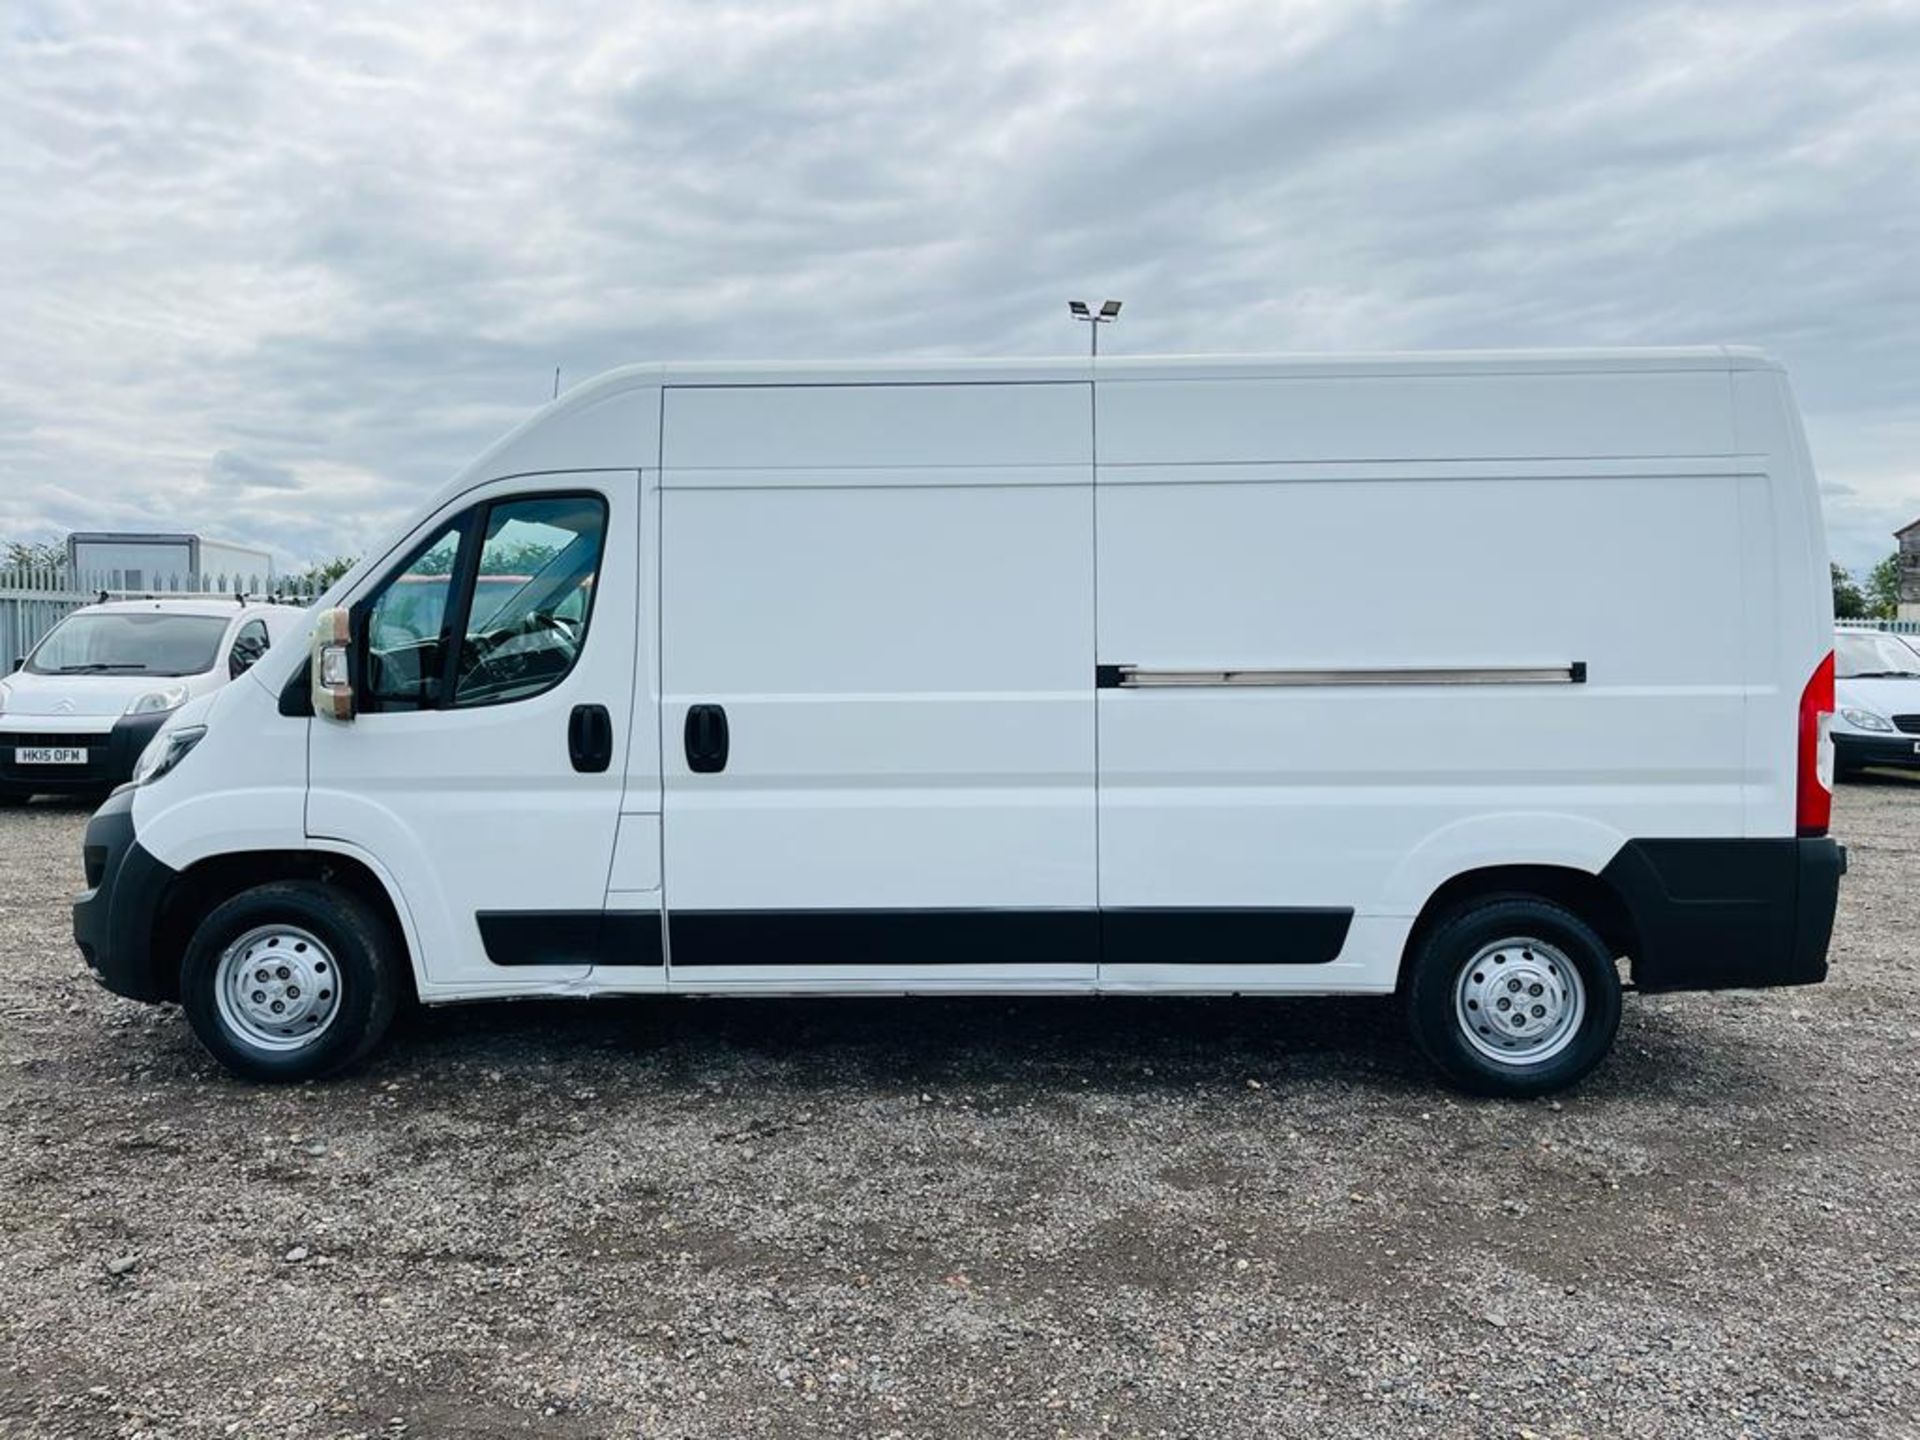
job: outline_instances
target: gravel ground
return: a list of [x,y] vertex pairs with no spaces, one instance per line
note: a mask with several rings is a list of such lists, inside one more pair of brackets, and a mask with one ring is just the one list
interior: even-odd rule
[[1836,829],[1853,850],[1828,985],[1793,991],[1629,999],[1615,1058],[1560,1101],[1474,1102],[1437,1089],[1385,1002],[991,1001],[643,1001],[470,1007],[421,1017],[363,1073],[327,1085],[271,1090],[230,1081],[193,1045],[179,1012],[117,1000],[86,978],[67,933],[84,811],[40,805],[0,817],[0,1436],[23,1436],[1528,1436],[1920,1435],[1920,1122],[1913,1055],[1920,1036],[1920,782],[1886,777],[1842,789]]

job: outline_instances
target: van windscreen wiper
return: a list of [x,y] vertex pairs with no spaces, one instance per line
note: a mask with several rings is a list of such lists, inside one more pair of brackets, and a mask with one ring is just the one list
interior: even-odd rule
[[147,665],[141,662],[89,662],[80,664],[59,666],[56,673],[64,674],[130,670],[143,671],[148,669]]

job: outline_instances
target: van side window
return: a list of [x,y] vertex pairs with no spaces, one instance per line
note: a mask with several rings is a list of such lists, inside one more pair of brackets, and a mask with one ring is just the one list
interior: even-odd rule
[[441,689],[451,607],[449,603],[466,520],[464,516],[427,542],[385,582],[368,610],[364,636],[364,707],[375,711],[429,708],[437,703]]
[[271,643],[267,628],[264,621],[257,619],[245,623],[236,636],[228,658],[229,678],[236,678],[245,672],[265,654]]
[[455,673],[453,706],[466,707],[522,700],[555,686],[572,668],[585,642],[606,522],[606,505],[597,495],[536,496],[493,503],[488,511],[473,590]]

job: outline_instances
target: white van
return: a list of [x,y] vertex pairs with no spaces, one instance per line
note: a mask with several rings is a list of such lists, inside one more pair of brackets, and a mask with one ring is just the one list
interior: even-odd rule
[[129,778],[138,758],[167,717],[190,700],[225,685],[256,662],[282,634],[310,629],[311,618],[295,606],[246,602],[230,595],[109,601],[81,607],[66,615],[0,683],[0,804],[18,803],[35,794],[102,794]]
[[620,369],[569,392],[470,466],[326,598],[312,649],[279,646],[240,683],[180,711],[89,829],[75,932],[89,964],[121,995],[181,1000],[200,1040],[240,1074],[289,1080],[334,1071],[368,1052],[408,986],[423,1001],[610,993],[1403,994],[1421,1047],[1458,1084],[1517,1095],[1566,1085],[1600,1060],[1618,1024],[1621,957],[1641,990],[1796,984],[1821,980],[1844,855],[1829,838],[1833,618],[1813,471],[1784,374],[1755,352],[1701,351]]

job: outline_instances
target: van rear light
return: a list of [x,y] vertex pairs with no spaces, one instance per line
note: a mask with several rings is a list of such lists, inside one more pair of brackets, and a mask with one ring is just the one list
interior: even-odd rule
[[1799,707],[1796,823],[1800,837],[1818,837],[1827,835],[1831,819],[1834,762],[1830,728],[1835,702],[1835,660],[1831,650],[1817,665],[1802,694]]

